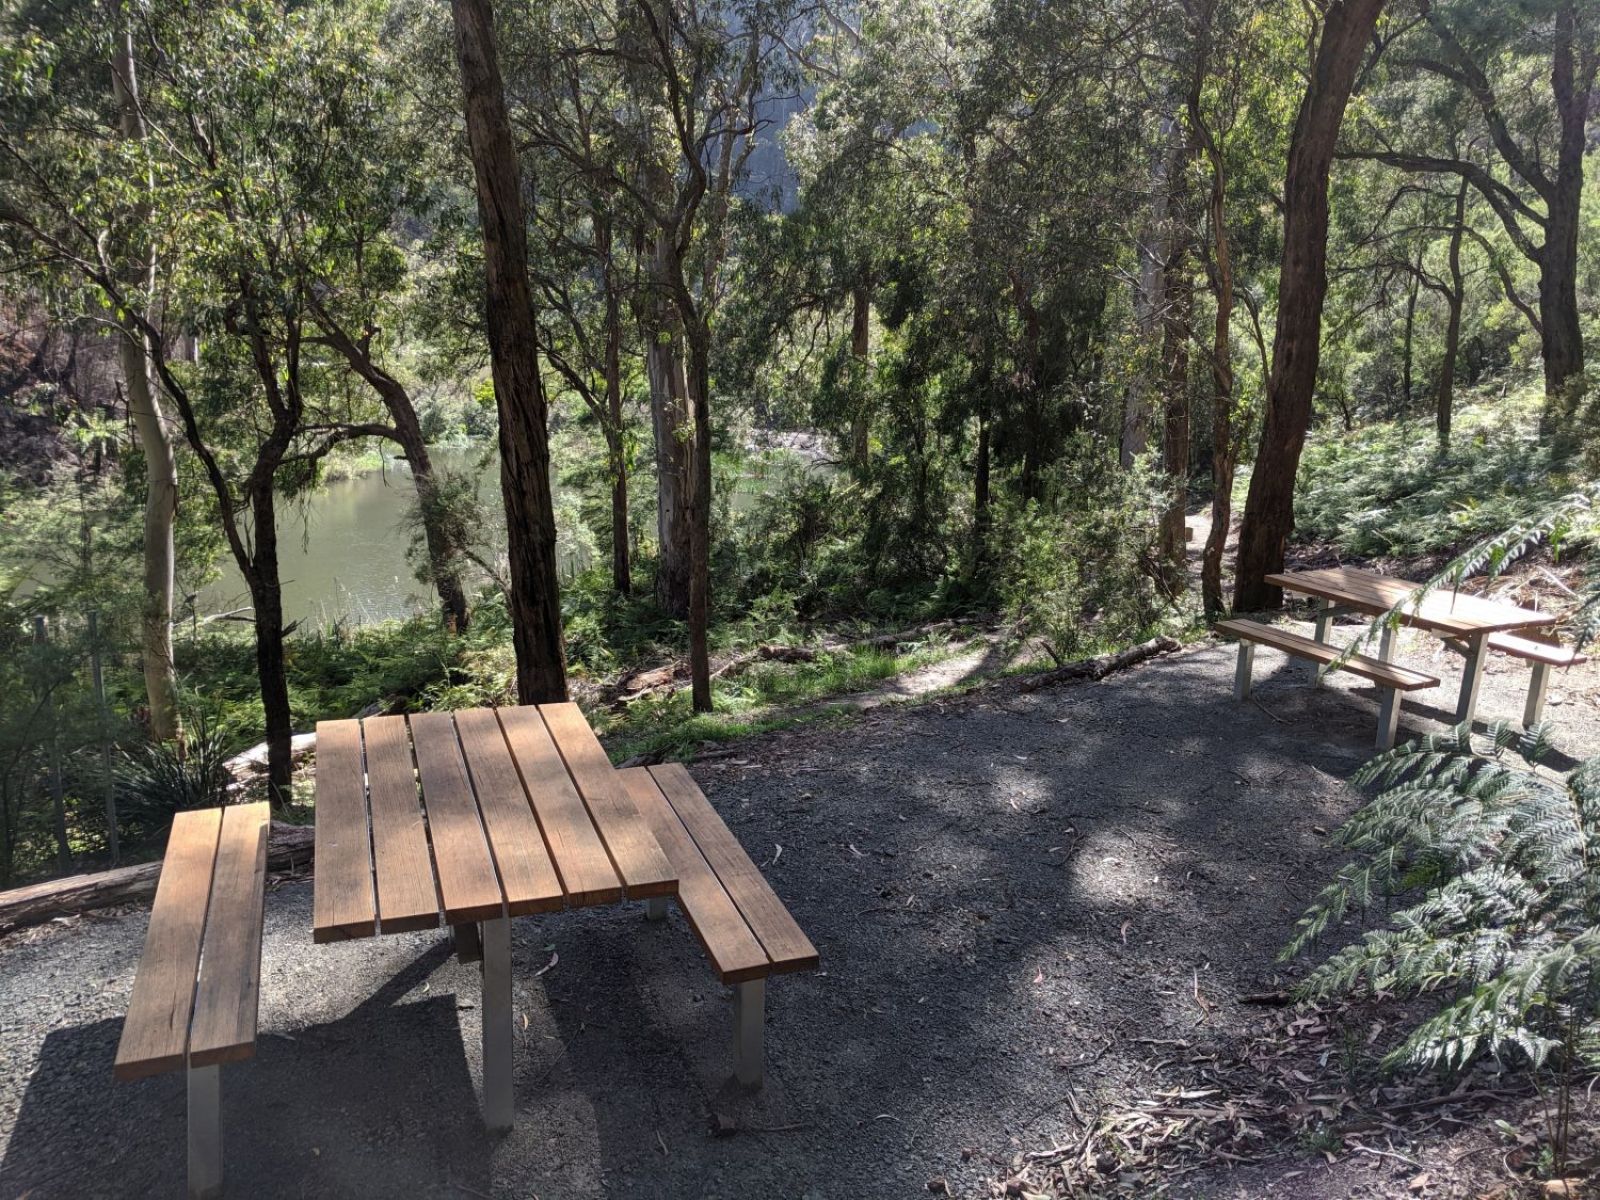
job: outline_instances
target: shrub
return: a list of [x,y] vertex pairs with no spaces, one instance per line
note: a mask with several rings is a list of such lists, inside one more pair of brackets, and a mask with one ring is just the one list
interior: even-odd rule
[[[1600,758],[1591,759],[1563,777],[1538,768],[1544,740],[1540,728],[1520,734],[1498,725],[1480,747],[1465,726],[1380,755],[1357,773],[1356,781],[1383,790],[1341,829],[1336,840],[1357,855],[1315,899],[1283,954],[1297,955],[1356,911],[1394,897],[1410,897],[1384,928],[1370,931],[1317,967],[1301,985],[1301,996],[1312,999],[1349,995],[1431,997],[1437,1005],[1384,1060],[1389,1068],[1460,1070],[1482,1056],[1555,1076],[1565,1098],[1574,1069],[1600,1066]],[[1559,1130],[1555,1150],[1563,1153],[1566,1131]]]
[[116,772],[119,818],[130,831],[148,833],[165,826],[177,811],[227,804],[233,777],[227,766],[231,748],[223,732],[191,712],[185,745],[181,748],[175,743],[151,742],[125,751]]
[[1168,607],[1157,580],[1156,517],[1161,501],[1147,471],[1089,471],[1062,490],[1062,500],[1053,507],[1033,501],[1001,508],[990,543],[998,557],[994,579],[1002,606],[1023,637],[1036,637],[1058,664],[1097,648],[1121,645],[1140,638],[1159,622]]

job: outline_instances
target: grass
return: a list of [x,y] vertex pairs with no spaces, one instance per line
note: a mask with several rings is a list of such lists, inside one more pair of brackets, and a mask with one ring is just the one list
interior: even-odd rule
[[606,738],[612,757],[620,761],[639,755],[672,758],[686,757],[704,746],[757,734],[842,719],[842,711],[826,703],[870,690],[874,685],[950,658],[956,651],[945,641],[931,641],[903,654],[865,647],[839,651],[804,664],[764,663],[714,687],[714,712],[694,714],[687,690],[636,700],[619,713],[590,714],[596,730]]

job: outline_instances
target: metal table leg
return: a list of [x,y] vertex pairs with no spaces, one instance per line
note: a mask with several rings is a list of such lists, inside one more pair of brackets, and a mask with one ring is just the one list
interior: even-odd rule
[[1549,682],[1550,666],[1542,662],[1534,662],[1526,699],[1523,726],[1528,728],[1538,724],[1542,717]]
[[1470,727],[1474,719],[1486,662],[1489,652],[1487,634],[1478,634],[1468,640],[1462,682],[1456,716],[1456,724],[1466,724]]
[[1238,651],[1234,689],[1235,700],[1242,703],[1251,696],[1253,665],[1255,647],[1253,643],[1241,640],[1238,644]]
[[[1381,697],[1376,743],[1376,748],[1381,751],[1392,749],[1396,738],[1403,694],[1396,688],[1385,688],[1380,685]],[[1384,662],[1391,662],[1393,658],[1395,637],[1395,628],[1387,623],[1382,630],[1377,657]]]
[[514,1047],[510,931],[510,918],[484,920],[482,927],[482,1054],[485,1124],[491,1132],[509,1131],[514,1124]]
[[223,1182],[220,1100],[220,1064],[203,1067],[187,1067],[187,1088],[188,1195],[191,1200],[214,1200],[222,1195]]
[[[1334,602],[1319,597],[1316,601],[1316,610],[1314,640],[1326,645],[1334,614]],[[1313,685],[1319,687],[1323,686],[1324,680],[1320,665],[1313,660],[1310,664]]]

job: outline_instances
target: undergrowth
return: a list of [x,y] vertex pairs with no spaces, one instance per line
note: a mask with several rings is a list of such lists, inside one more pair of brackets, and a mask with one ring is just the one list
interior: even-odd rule
[[1326,543],[1348,557],[1412,557],[1447,554],[1472,541],[1496,533],[1522,518],[1534,506],[1553,501],[1571,488],[1572,478],[1536,436],[1541,396],[1530,388],[1461,408],[1457,416],[1455,436],[1448,451],[1441,454],[1431,431],[1414,419],[1374,423],[1354,433],[1327,430],[1307,443],[1294,507],[1299,540]]

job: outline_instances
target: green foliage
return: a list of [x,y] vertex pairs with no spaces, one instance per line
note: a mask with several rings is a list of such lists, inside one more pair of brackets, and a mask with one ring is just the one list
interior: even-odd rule
[[115,775],[119,815],[129,830],[139,834],[151,834],[166,828],[175,812],[227,803],[233,777],[226,763],[233,749],[220,728],[213,728],[201,713],[191,713],[186,723],[187,738],[183,747],[171,742],[150,742],[123,750]]
[[1165,501],[1153,478],[1142,468],[1127,472],[1090,466],[1061,488],[1070,498],[1053,507],[1031,501],[1007,504],[999,515],[992,543],[997,557],[994,586],[1019,635],[1038,639],[1058,664],[1097,651],[1129,643],[1145,636],[1173,609],[1158,582],[1155,516]]
[[1304,455],[1296,498],[1296,529],[1302,539],[1330,543],[1343,555],[1355,557],[1445,555],[1516,524],[1533,508],[1556,500],[1569,484],[1562,465],[1536,437],[1538,396],[1530,388],[1514,396],[1487,398],[1459,413],[1451,451],[1440,455],[1430,435],[1413,419],[1369,423],[1355,437],[1329,428],[1311,440]]
[[1600,1064],[1600,759],[1591,759],[1563,777],[1536,767],[1544,747],[1542,728],[1519,734],[1498,725],[1480,745],[1465,727],[1381,754],[1355,776],[1359,784],[1382,790],[1338,832],[1337,842],[1357,854],[1311,904],[1283,956],[1292,957],[1339,928],[1348,916],[1397,897],[1404,901],[1384,929],[1372,930],[1316,968],[1299,988],[1304,998],[1362,995],[1428,996],[1434,1008],[1385,1059],[1389,1066],[1459,1070],[1483,1055],[1537,1069]]

